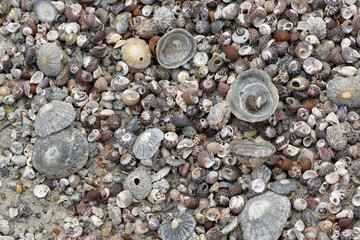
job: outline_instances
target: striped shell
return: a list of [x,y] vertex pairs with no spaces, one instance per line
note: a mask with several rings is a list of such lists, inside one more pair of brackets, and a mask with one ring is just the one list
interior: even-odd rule
[[165,240],[182,240],[187,239],[192,235],[196,225],[196,222],[194,218],[191,214],[184,212],[178,212],[174,213],[170,213],[170,216],[165,219],[160,226],[160,234],[162,239]]
[[61,69],[61,63],[62,55],[60,49],[55,45],[57,44],[50,43],[46,43],[42,45],[41,45],[36,55],[37,61],[36,60],[37,65],[42,72],[46,75],[51,76],[56,76],[60,73]]
[[70,125],[75,119],[76,113],[72,105],[69,103],[64,102],[55,100],[43,106],[39,111],[35,120],[34,125],[35,133],[43,138],[60,131],[64,129]]
[[153,128],[148,130],[144,132],[137,138],[135,143],[133,147],[133,152],[136,158],[139,159],[148,159],[153,157],[156,152],[159,148],[162,140],[163,140],[164,136],[163,132],[157,128]]

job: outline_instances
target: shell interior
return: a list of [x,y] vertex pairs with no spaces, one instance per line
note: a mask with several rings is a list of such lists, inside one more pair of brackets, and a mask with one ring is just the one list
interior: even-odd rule
[[184,30],[180,29],[176,29],[169,32],[164,35],[159,41],[157,45],[156,52],[157,59],[160,64],[165,68],[172,69],[176,68],[184,64],[190,60],[195,54],[196,50],[196,43],[191,34]]

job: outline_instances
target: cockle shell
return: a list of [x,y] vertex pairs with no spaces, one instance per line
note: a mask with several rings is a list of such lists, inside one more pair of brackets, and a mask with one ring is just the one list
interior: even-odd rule
[[247,166],[252,168],[256,168],[262,165],[268,158],[274,154],[276,149],[275,148],[271,143],[266,141],[259,143],[250,142],[242,141],[232,141],[230,145],[232,149],[232,151],[237,157],[239,161]]
[[250,240],[256,240],[260,239],[265,240],[271,240],[278,239],[282,232],[286,222],[290,214],[290,208],[291,204],[288,198],[269,191],[268,192],[252,198],[246,203],[244,208],[239,217],[241,228],[243,232],[243,239]]
[[44,138],[39,138],[34,145],[32,156],[32,161],[34,168],[42,174],[49,178],[62,178],[73,174],[80,170],[87,162],[89,151],[89,145],[85,135],[80,130],[71,128],[70,129],[66,129],[60,132]]
[[156,128],[151,128],[153,129],[149,129],[144,132],[137,138],[135,143],[133,147],[133,152],[136,158],[141,160],[146,159],[152,158],[156,152],[157,152],[164,137],[164,133],[160,130]]
[[194,39],[190,33],[182,29],[176,29],[166,33],[163,37],[161,37],[157,44],[156,50],[156,54],[157,60],[162,67],[169,69],[173,69],[178,67],[184,64],[190,60],[194,56],[196,52],[196,47],[197,45]]
[[[275,111],[278,104],[279,98],[278,92],[275,86],[271,82],[271,80],[267,73],[261,70],[255,69],[250,69],[239,74],[235,81],[231,86],[225,99],[230,103],[231,111],[235,116],[241,120],[249,122],[257,122],[265,120],[271,116]],[[250,110],[246,105],[247,99],[251,96],[260,97],[264,99],[266,103],[262,103],[261,107],[254,110]]]
[[35,133],[41,137],[46,137],[54,133],[61,131],[67,127],[75,120],[76,114],[75,110],[71,104],[64,102],[55,100],[43,106],[39,111],[35,120],[34,125]]

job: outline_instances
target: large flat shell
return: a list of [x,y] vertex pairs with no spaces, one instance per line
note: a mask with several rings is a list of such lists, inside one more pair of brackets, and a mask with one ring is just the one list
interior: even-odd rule
[[130,191],[135,199],[140,200],[144,199],[149,193],[151,191],[152,187],[152,182],[150,177],[146,171],[146,169],[142,167],[139,167],[129,174],[125,180],[124,187]]
[[62,178],[73,174],[80,170],[87,162],[89,150],[89,145],[85,134],[77,129],[69,128],[45,138],[39,138],[34,145],[32,155],[32,163],[37,171],[49,178]]
[[[236,79],[234,83],[231,84],[230,88],[226,97],[226,100],[230,103],[231,111],[238,119],[249,122],[259,122],[268,119],[275,111],[277,107],[279,101],[279,97],[277,88],[273,85],[270,78],[267,73],[261,70],[255,69],[250,69],[239,74]],[[266,102],[263,107],[255,111],[251,111],[246,107],[245,102],[246,98],[250,95],[259,96],[266,96]]]
[[61,101],[52,101],[41,108],[38,113],[34,123],[34,127],[36,134],[43,138],[60,131],[67,127],[75,120],[76,114],[75,110],[71,104]]
[[157,44],[156,51],[157,60],[163,68],[172,69],[179,67],[187,62],[195,55],[196,51],[196,47],[197,45],[194,39],[190,33],[182,29],[176,29],[167,33],[162,37],[160,39]]
[[344,105],[348,106],[349,107],[360,107],[360,79],[357,75],[357,77],[346,77],[348,78],[341,77],[337,77],[327,83],[327,97],[332,101],[339,106]]
[[288,198],[268,191],[268,192],[252,198],[246,203],[244,208],[239,217],[241,228],[243,232],[243,240],[277,240],[280,236],[282,232],[286,222],[290,214],[290,202]]
[[232,151],[236,156],[239,161],[247,166],[252,168],[256,168],[262,165],[268,158],[274,154],[276,150],[274,146],[269,142],[264,141],[264,142],[259,143],[240,141],[235,141],[231,142]]

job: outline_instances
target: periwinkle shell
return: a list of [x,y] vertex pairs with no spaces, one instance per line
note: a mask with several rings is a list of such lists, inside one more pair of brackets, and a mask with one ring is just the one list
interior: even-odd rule
[[162,67],[169,69],[173,69],[179,67],[189,61],[195,54],[197,45],[194,39],[190,33],[182,29],[175,29],[167,33],[162,37],[160,39],[157,44],[156,50],[156,54],[157,60]]
[[344,105],[345,105],[352,108],[353,107],[360,107],[360,94],[359,96],[360,88],[360,80],[358,76],[354,77],[350,76],[352,77],[336,77],[332,80],[327,83],[327,97],[332,101],[339,106]]
[[87,162],[89,151],[89,145],[85,135],[78,129],[69,128],[45,138],[39,138],[36,142],[33,148],[32,161],[34,168],[39,172],[49,178],[63,178],[73,174],[80,170]]
[[232,151],[240,162],[245,165],[252,168],[256,168],[262,165],[268,158],[274,154],[276,149],[275,148],[270,142],[265,141],[260,143],[241,141],[232,141],[230,144]]
[[160,130],[156,128],[151,128],[153,129],[149,129],[144,132],[137,138],[135,143],[133,147],[133,152],[136,158],[141,160],[146,159],[152,158],[159,148],[162,140],[164,137],[164,133]]
[[185,212],[178,212],[174,213],[170,213],[170,216],[165,219],[160,226],[160,234],[162,239],[165,240],[183,240],[187,239],[192,235],[195,228],[196,224],[195,218],[190,214]]
[[67,127],[75,120],[76,114],[75,110],[71,104],[61,101],[54,100],[54,101],[44,105],[39,111],[35,120],[34,125],[35,133],[43,138],[60,131]]
[[146,169],[142,167],[139,167],[129,174],[125,180],[124,184],[124,188],[129,190],[132,194],[135,199],[140,200],[144,199],[149,193],[151,191],[152,187],[152,182],[150,177],[146,171]]
[[[255,69],[250,69],[239,74],[234,83],[232,83],[227,95],[226,99],[230,104],[232,113],[239,119],[249,122],[259,122],[268,119],[275,111],[277,107],[279,101],[279,97],[277,89],[272,83],[270,78],[266,72],[261,70]],[[267,100],[260,108],[255,110],[251,110],[247,107],[245,103],[249,96],[263,97]]]
[[58,76],[61,70],[61,63],[62,55],[60,49],[53,43],[46,43],[42,45],[41,45],[37,52],[36,57],[36,61],[37,65],[39,68],[45,75],[50,76]]
[[271,192],[268,192],[252,198],[246,203],[244,208],[239,217],[241,228],[243,231],[243,240],[275,240],[279,238],[282,232],[286,222],[290,214],[290,208],[291,204],[288,198]]

